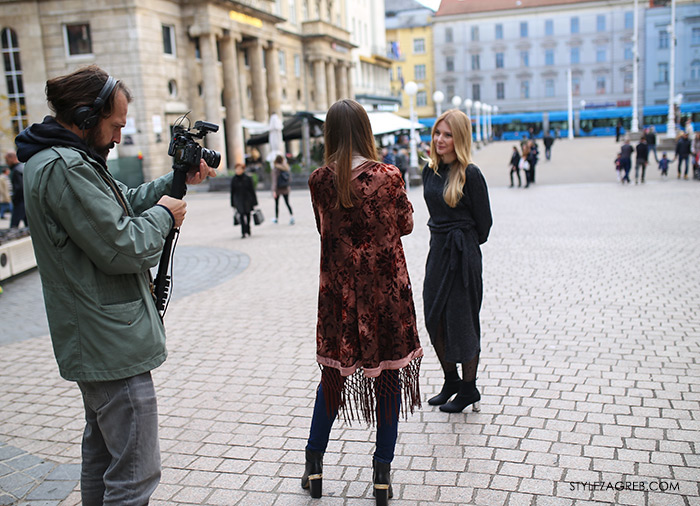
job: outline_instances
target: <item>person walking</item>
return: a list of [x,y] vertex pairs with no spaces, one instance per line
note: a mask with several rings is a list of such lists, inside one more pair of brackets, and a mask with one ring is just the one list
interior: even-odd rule
[[551,160],[551,149],[554,142],[554,139],[550,131],[547,131],[544,136],[543,138],[543,142],[545,147],[545,156],[547,161]]
[[[47,81],[45,89],[49,106],[54,114],[20,132],[16,139],[19,159],[26,163],[24,178],[27,216],[31,224],[31,237],[42,285],[51,340],[61,377],[76,382],[82,393],[86,421],[82,442],[81,496],[83,505],[146,506],[161,477],[156,393],[150,372],[166,360],[165,330],[153,296],[150,269],[157,265],[169,232],[184,222],[186,202],[167,196],[173,181],[173,172],[132,190],[112,177],[105,162],[111,149],[121,141],[121,129],[126,125],[131,94],[122,81],[117,80],[95,65]],[[203,160],[189,171],[185,179],[191,185],[217,174]]]
[[678,158],[678,179],[681,179],[682,166],[685,162],[685,168],[684,179],[688,180],[689,161],[691,150],[691,143],[687,132],[683,132],[677,141],[674,160]]
[[514,172],[517,176],[518,182],[518,187],[522,187],[520,172],[519,163],[520,159],[520,155],[518,151],[517,146],[513,146],[513,152],[511,158],[509,162],[510,170],[510,188],[514,187],[514,183],[513,176]]
[[5,213],[12,211],[11,196],[10,167],[3,167],[0,173],[0,219],[4,219]]
[[643,135],[636,147],[635,179],[635,184],[639,184],[639,174],[641,169],[641,183],[643,184],[645,181],[645,175],[646,169],[648,162],[648,147],[646,141],[646,139]]
[[11,199],[12,203],[12,212],[10,222],[10,228],[17,228],[23,222],[25,227],[28,226],[25,210],[24,187],[23,181],[24,177],[24,164],[19,161],[16,152],[12,151],[8,151],[5,156],[6,162],[11,171],[10,174],[12,193]]
[[321,242],[316,357],[322,371],[315,402],[305,457],[305,470],[300,483],[315,498],[322,496],[323,459],[333,423],[340,409],[346,419],[360,419],[377,426],[376,445],[373,457],[373,489],[377,505],[384,506],[393,495],[390,474],[397,439],[400,410],[406,415],[420,405],[419,372],[423,351],[419,342],[411,286],[400,236],[409,234],[413,227],[413,208],[407,197],[404,183],[397,167],[379,162],[369,119],[364,108],[355,100],[345,99],[333,104],[328,111],[324,127],[326,165],[315,170],[309,178],[312,204]]
[[535,184],[535,173],[536,165],[539,159],[539,152],[537,143],[535,139],[531,139],[529,142],[529,146],[528,161],[530,166],[528,174],[529,178],[528,184]]
[[659,161],[659,169],[661,172],[662,179],[666,180],[668,175],[669,161],[666,154],[665,151],[662,155],[662,157]]
[[279,199],[282,195],[290,216],[290,225],[295,224],[295,219],[293,215],[293,211],[289,201],[291,182],[291,171],[285,159],[282,155],[277,155],[273,162],[272,185],[272,193],[275,203],[275,216],[271,222],[278,223],[279,215]]
[[[444,374],[444,383],[440,392],[428,400],[429,405],[440,406],[441,411],[450,413],[461,412],[471,404],[474,411],[479,411],[480,393],[476,385],[481,336],[479,316],[483,296],[482,275],[482,256],[480,245],[486,242],[492,225],[492,218],[486,182],[479,168],[471,161],[471,120],[461,111],[451,109],[442,114],[432,128],[431,158],[423,170],[424,197],[429,211],[430,247],[427,259],[423,292],[425,323]],[[462,363],[462,378],[457,369],[457,363]]]
[[644,138],[646,139],[646,145],[647,143],[649,153],[654,153],[654,159],[658,164],[659,160],[656,145],[656,134],[654,126],[650,126],[645,132]]
[[631,182],[629,178],[629,173],[631,169],[631,159],[634,148],[631,146],[629,138],[625,138],[623,145],[620,149],[620,158],[622,169],[624,174],[622,178],[622,184]]
[[258,203],[252,179],[245,171],[245,165],[238,162],[235,166],[235,174],[231,181],[231,205],[238,214],[242,231],[241,239],[251,235],[251,229],[250,225],[251,217],[251,213]]

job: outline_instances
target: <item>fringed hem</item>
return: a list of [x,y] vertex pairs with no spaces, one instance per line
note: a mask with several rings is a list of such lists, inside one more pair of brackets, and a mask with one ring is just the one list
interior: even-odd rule
[[[321,382],[329,414],[337,412],[341,413],[344,420],[349,423],[355,420],[364,421],[369,425],[382,422],[382,417],[389,421],[394,419],[398,410],[406,420],[409,413],[413,414],[416,408],[421,408],[421,398],[419,385],[420,367],[423,353],[420,347],[403,360],[382,362],[379,367],[367,371],[357,366],[342,369],[318,362],[322,372]],[[389,368],[388,364],[403,363],[401,368]],[[342,372],[351,370],[348,375]],[[369,372],[377,374],[371,377]]]

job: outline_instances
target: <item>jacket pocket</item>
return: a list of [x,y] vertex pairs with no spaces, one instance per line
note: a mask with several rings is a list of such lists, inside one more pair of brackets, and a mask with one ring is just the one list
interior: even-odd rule
[[140,299],[123,303],[111,304],[104,304],[101,306],[105,316],[109,320],[115,323],[120,324],[129,325],[143,317],[143,313],[145,312],[145,303]]

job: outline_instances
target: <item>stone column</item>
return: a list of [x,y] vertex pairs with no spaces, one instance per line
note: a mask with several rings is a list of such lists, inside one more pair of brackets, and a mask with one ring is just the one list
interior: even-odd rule
[[274,113],[278,114],[282,119],[281,106],[281,88],[279,66],[279,55],[278,50],[273,41],[270,41],[267,48],[266,57],[267,91],[267,97],[270,116]]
[[335,75],[335,66],[332,60],[331,60],[326,63],[326,76],[327,86],[328,108],[337,100],[336,86]]
[[263,66],[263,51],[262,44],[258,38],[248,47],[249,60],[252,80],[252,96],[254,115],[254,120],[262,122],[268,122],[268,110],[266,96],[265,76]]
[[338,88],[338,99],[350,98],[349,97],[347,86],[347,65],[341,61],[336,66],[336,80]]
[[220,90],[219,86],[216,49],[216,35],[212,33],[204,33],[200,35],[200,46],[203,76],[205,76],[203,90],[205,107],[206,121],[215,123],[221,127],[218,132],[208,134],[205,141],[206,147],[215,150],[221,154],[221,161],[220,168],[227,168],[226,161],[222,123]]
[[320,59],[318,59],[313,62],[314,68],[314,75],[315,101],[315,106],[317,110],[322,111],[327,110],[329,106],[328,103],[326,87],[326,62]]
[[230,156],[230,163],[233,167],[236,163],[244,163],[244,144],[241,120],[241,96],[239,82],[238,57],[236,49],[236,40],[232,35],[222,41],[222,60],[224,83],[224,104],[226,109],[227,143],[228,152]]
[[352,64],[348,63],[345,67],[346,80],[347,86],[347,94],[348,98],[354,99],[354,90],[352,80]]

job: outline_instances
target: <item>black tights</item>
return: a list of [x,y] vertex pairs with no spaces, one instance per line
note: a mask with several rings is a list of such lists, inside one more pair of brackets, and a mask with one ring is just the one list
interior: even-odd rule
[[[453,362],[449,362],[445,360],[445,350],[444,329],[444,325],[440,323],[434,345],[435,349],[446,379],[458,377],[457,364]],[[474,358],[467,362],[463,362],[462,365],[463,381],[475,381],[478,367],[479,357],[479,353],[477,353]]]
[[[292,209],[289,202],[289,195],[287,194],[282,194],[281,196],[283,197],[286,205],[289,211],[290,216],[294,215],[293,214]],[[279,199],[280,195],[278,192],[275,197],[275,217],[278,218],[279,212]]]

